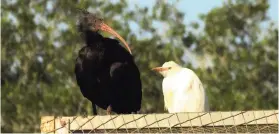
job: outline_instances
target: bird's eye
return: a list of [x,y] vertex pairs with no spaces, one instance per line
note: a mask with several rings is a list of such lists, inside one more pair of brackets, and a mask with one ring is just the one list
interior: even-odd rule
[[168,69],[171,69],[173,67],[168,67]]

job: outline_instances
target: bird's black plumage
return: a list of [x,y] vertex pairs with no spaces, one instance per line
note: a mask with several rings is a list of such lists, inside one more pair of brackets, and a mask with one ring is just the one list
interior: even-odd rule
[[80,32],[81,32],[85,41],[85,46],[79,51],[75,66],[75,73],[77,82],[84,97],[88,99],[92,102],[94,114],[97,112],[94,109],[94,104],[103,109],[106,109],[110,106],[113,112],[124,114],[126,114],[139,111],[141,107],[141,103],[142,95],[140,73],[134,61],[133,57],[126,49],[121,46],[117,40],[104,37],[98,33],[101,24],[103,23],[101,19],[98,18],[94,15],[87,12],[81,16],[79,24],[78,24]]

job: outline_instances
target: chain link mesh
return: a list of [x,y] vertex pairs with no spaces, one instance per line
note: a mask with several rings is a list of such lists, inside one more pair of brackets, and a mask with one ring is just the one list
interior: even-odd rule
[[142,114],[120,115],[110,115],[90,116],[84,117],[80,116],[68,117],[60,117],[48,116],[42,117],[41,124],[41,132],[44,133],[112,133],[278,133],[278,110],[264,110],[260,111],[237,111],[219,112],[197,113],[185,113],[163,114]]

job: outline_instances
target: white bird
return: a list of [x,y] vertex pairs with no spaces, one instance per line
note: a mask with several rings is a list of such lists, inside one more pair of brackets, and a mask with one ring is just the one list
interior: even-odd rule
[[158,67],[151,69],[158,72],[164,76],[164,78],[162,84],[164,99],[164,104],[169,113],[186,112],[204,112],[209,111],[209,106],[208,99],[206,95],[206,93],[200,80],[196,74],[191,70],[187,68],[184,68],[177,64],[173,61],[168,61],[170,62],[165,62],[162,67]]

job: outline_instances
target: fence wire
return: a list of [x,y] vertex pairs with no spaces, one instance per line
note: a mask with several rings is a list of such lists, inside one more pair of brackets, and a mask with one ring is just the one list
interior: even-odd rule
[[261,111],[238,111],[218,112],[196,113],[185,113],[163,114],[142,114],[120,115],[108,115],[90,116],[84,117],[80,116],[68,117],[60,117],[48,116],[42,117],[41,122],[41,132],[44,133],[113,133],[278,133],[278,110],[265,110]]

